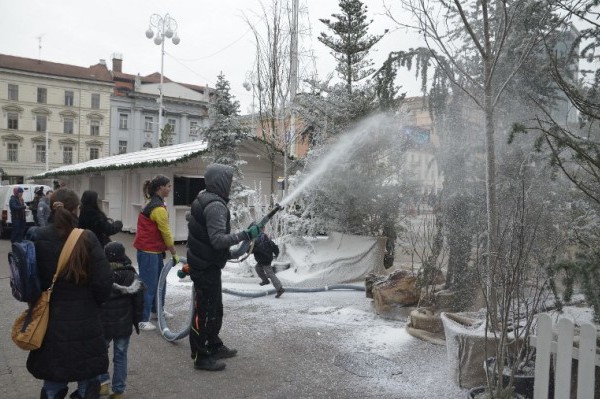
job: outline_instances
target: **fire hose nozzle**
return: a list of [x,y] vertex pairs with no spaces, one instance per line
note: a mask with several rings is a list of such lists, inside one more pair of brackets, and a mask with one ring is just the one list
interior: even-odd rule
[[275,204],[275,206],[270,210],[266,216],[265,216],[259,221],[258,226],[262,229],[275,214],[279,211],[283,209],[279,204]]

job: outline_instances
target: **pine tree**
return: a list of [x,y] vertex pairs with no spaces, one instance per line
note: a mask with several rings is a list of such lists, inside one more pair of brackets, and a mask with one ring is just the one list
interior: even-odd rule
[[373,74],[375,70],[371,67],[374,63],[366,57],[371,49],[384,35],[368,35],[368,29],[372,20],[367,21],[367,7],[359,0],[339,0],[340,14],[332,14],[336,21],[328,19],[319,19],[332,31],[332,35],[322,32],[317,39],[331,49],[334,56],[338,63],[336,70],[344,81],[348,92],[352,92],[353,84]]
[[159,147],[161,147],[168,146],[173,144],[173,137],[174,135],[173,126],[169,124],[166,124],[161,130],[161,135],[159,141]]
[[241,176],[240,166],[242,162],[237,152],[237,147],[240,143],[247,135],[247,129],[243,127],[240,122],[239,111],[239,102],[230,94],[230,84],[221,72],[218,77],[215,89],[215,99],[211,109],[211,113],[212,125],[203,131],[203,135],[208,142],[207,155],[203,158],[210,162],[214,162],[229,165],[235,168],[237,176]]

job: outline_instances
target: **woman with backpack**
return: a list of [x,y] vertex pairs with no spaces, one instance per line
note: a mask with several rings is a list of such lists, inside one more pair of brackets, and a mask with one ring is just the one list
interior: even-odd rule
[[[41,348],[30,352],[27,361],[27,369],[35,378],[44,380],[40,399],[64,399],[68,392],[68,382],[78,382],[78,388],[70,398],[98,398],[100,386],[97,376],[105,372],[109,364],[107,347],[104,339],[100,314],[100,305],[110,297],[112,285],[111,269],[102,248],[95,235],[87,229],[79,239],[70,255],[69,259],[56,280],[50,302],[48,327]],[[77,218],[79,211],[79,197],[70,189],[59,189],[53,193],[50,205],[51,210],[50,225],[36,229],[34,240],[38,272],[42,290],[48,290],[57,267],[59,256],[67,238],[78,223]]]

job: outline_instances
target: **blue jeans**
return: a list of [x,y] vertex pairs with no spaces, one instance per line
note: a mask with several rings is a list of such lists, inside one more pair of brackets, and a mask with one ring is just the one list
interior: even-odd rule
[[[163,262],[163,257],[161,253],[151,253],[138,250],[137,255],[139,274],[140,279],[143,281],[147,288],[144,298],[144,306],[143,310],[142,321],[149,321],[151,312],[157,313],[156,306],[156,297],[160,273],[164,265]],[[162,299],[164,304],[166,290],[165,288]]]
[[[49,399],[54,399],[58,393],[68,386],[68,383],[62,382],[55,382],[44,380],[43,388],[46,394]],[[85,397],[86,390],[89,383],[95,381],[97,378],[91,378],[91,379],[79,381],[77,382],[78,386],[78,392],[81,397]]]
[[[130,340],[130,336],[106,340],[107,348],[110,348],[111,340],[113,343],[113,366],[112,389],[113,393],[124,393],[126,387],[127,373],[128,368],[127,363],[127,353]],[[99,376],[99,380],[101,384],[110,380],[110,376],[109,373],[105,373]]]

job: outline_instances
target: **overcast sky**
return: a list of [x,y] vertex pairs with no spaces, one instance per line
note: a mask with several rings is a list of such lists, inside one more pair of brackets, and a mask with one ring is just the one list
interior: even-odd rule
[[[252,100],[252,94],[244,89],[243,84],[252,68],[254,60],[254,38],[244,17],[260,25],[260,0],[106,0],[100,1],[78,0],[0,0],[0,53],[44,60],[87,67],[105,58],[110,70],[113,52],[123,55],[123,73],[147,75],[160,70],[160,48],[145,36],[151,14],[155,13],[162,16],[168,13],[177,21],[181,42],[177,47],[170,41],[165,44],[164,75],[175,81],[214,87],[217,76],[221,70],[230,82],[232,92],[240,102],[242,113],[248,113]],[[300,39],[305,50],[303,61],[306,70],[315,66],[319,77],[323,78],[334,71],[335,63],[327,48],[315,39],[326,27],[317,19],[326,18],[339,11],[338,0],[300,0],[302,12],[300,16],[303,32]],[[409,40],[406,31],[393,31],[378,43],[371,57],[378,68],[390,52],[416,46],[415,39]],[[363,0],[368,7],[370,18],[374,20],[370,34],[382,34],[385,28],[394,29],[393,23],[384,14],[383,0]],[[418,85],[412,73],[404,73],[402,85],[409,94],[417,95]],[[272,0],[262,0],[263,4],[270,4]],[[314,54],[314,61],[305,55]],[[395,0],[385,0],[393,5]]]

